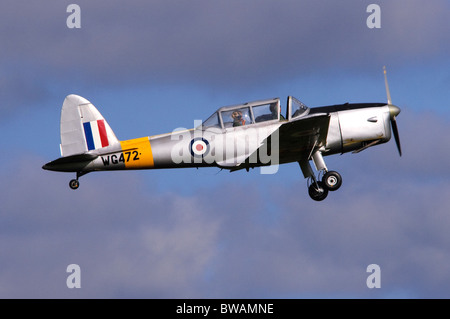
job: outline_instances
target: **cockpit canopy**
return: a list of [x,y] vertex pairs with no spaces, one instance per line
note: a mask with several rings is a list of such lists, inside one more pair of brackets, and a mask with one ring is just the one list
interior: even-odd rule
[[294,118],[301,117],[306,115],[309,114],[310,109],[303,103],[294,97],[289,95],[287,103],[287,114],[288,120],[290,120]]
[[[232,127],[244,126],[264,122],[285,120],[284,116],[280,114],[280,101],[279,97],[274,99],[262,100],[237,105],[221,107],[206,120],[202,124],[203,129],[215,127],[214,128],[224,129]],[[292,118],[301,116],[309,113],[309,108],[301,102],[293,97],[288,97],[287,115],[289,121]]]

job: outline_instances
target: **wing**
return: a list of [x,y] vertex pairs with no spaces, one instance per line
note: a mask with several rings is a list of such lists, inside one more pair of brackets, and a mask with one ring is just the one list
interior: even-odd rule
[[[264,140],[260,147],[243,162],[239,165],[229,169],[233,171],[251,167],[266,165],[287,163],[297,161],[303,161],[309,159],[314,150],[326,145],[326,140],[329,126],[330,114],[315,114],[283,123],[280,127]],[[268,149],[271,157],[278,149],[278,163],[268,163],[261,160],[262,156],[260,153],[267,153]],[[250,158],[258,158],[257,163],[249,161]],[[264,152],[260,151],[264,148]]]
[[315,114],[310,116],[304,117],[297,120],[286,123],[279,128],[279,155],[280,163],[285,163],[309,159],[314,150],[326,145],[326,140],[328,131],[330,116],[329,114]]

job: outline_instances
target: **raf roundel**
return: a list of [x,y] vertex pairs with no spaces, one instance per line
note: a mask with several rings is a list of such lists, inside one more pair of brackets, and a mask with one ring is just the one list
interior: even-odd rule
[[206,139],[202,138],[195,138],[191,141],[190,146],[190,151],[193,157],[203,157],[208,154],[210,148],[209,143]]

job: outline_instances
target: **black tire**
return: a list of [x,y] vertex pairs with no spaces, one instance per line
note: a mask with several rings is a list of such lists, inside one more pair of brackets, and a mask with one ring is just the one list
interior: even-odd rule
[[[324,186],[323,182],[319,181],[318,181],[316,186],[316,183],[312,183],[309,187],[308,192],[311,198],[316,201],[321,201],[325,199],[327,197],[328,193],[328,189]],[[318,185],[318,189],[317,187]]]
[[338,172],[334,171],[329,171],[323,176],[322,181],[324,186],[330,191],[335,191],[339,189],[341,187],[342,183],[342,178],[340,174]]
[[79,184],[78,180],[74,179],[72,179],[69,183],[69,187],[74,190],[78,188],[79,186]]

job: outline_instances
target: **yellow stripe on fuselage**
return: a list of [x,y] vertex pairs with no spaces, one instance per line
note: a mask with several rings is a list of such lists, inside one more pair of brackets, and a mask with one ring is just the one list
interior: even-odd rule
[[150,168],[154,167],[154,162],[150,142],[148,137],[143,137],[141,138],[133,139],[120,142],[124,156],[125,166],[126,169],[141,169]]

